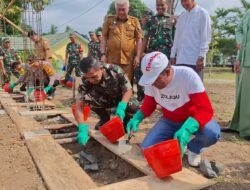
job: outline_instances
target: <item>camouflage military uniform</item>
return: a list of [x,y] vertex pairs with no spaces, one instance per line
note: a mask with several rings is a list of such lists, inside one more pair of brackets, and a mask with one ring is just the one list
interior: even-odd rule
[[144,38],[145,37],[149,38],[148,48],[147,51],[148,53],[154,51],[159,51],[165,54],[169,58],[170,58],[170,54],[171,48],[173,44],[174,30],[175,30],[174,23],[174,18],[166,12],[163,16],[155,15],[150,17],[145,26],[144,34]]
[[65,81],[68,81],[74,68],[75,68],[75,73],[77,77],[79,77],[81,76],[81,72],[79,67],[80,61],[80,56],[83,51],[83,49],[81,45],[77,43],[75,43],[69,42],[66,48],[66,52],[68,55],[68,63],[66,72]]
[[13,49],[2,49],[0,53],[0,59],[4,60],[3,61],[4,67],[6,71],[7,75],[8,76],[4,76],[3,74],[3,85],[10,82],[11,78],[11,73],[13,73],[17,78],[19,77],[18,73],[12,70],[11,66],[13,62],[16,62],[20,60],[20,58],[17,54],[17,52]]
[[[98,85],[94,85],[83,79],[81,84],[78,89],[78,99],[83,101],[85,103],[90,105],[92,111],[96,112],[99,116],[106,115],[110,115],[110,110],[117,107],[118,103],[122,100],[123,94],[128,90],[132,89],[131,85],[128,78],[120,67],[116,65],[110,64],[103,64],[103,76],[101,81]],[[124,122],[129,120],[134,113],[139,109],[139,102],[136,101],[135,98],[131,98],[128,104],[126,111],[126,116]]]
[[101,60],[101,55],[100,46],[100,42],[98,41],[90,41],[88,45],[89,52],[89,56],[96,58],[97,60]]

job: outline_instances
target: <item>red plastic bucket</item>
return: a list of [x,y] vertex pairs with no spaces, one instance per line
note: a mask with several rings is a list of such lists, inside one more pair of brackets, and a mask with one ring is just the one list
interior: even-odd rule
[[68,81],[66,84],[66,85],[68,88],[72,88],[73,84],[73,82]]
[[[85,122],[88,118],[90,110],[90,107],[88,106],[84,106],[83,111],[83,116]],[[72,112],[75,118],[76,110],[76,104],[73,104],[72,107]]]
[[40,102],[45,100],[46,98],[46,93],[44,91],[36,90],[34,93],[35,98],[37,102]]
[[99,129],[104,136],[112,143],[115,143],[117,140],[125,135],[125,132],[122,121],[120,119],[118,116],[116,116],[99,128]]
[[10,84],[11,83],[6,83],[8,84],[5,84],[3,88],[4,88],[4,91],[9,93],[12,92],[13,92],[13,90],[9,88]]
[[164,141],[147,148],[144,151],[144,155],[149,165],[153,170],[155,173],[159,178],[163,178],[168,176],[174,173],[178,172],[182,170],[182,163],[181,154],[178,141],[175,139],[171,139],[173,140]]
[[60,82],[60,84],[65,84],[65,79],[61,79]]

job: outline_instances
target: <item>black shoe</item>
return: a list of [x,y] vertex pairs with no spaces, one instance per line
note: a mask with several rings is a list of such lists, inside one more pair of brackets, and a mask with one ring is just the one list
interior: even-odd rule
[[110,120],[110,116],[103,116],[99,119],[101,120],[95,125],[95,130],[99,130],[100,127],[104,125],[104,124]]

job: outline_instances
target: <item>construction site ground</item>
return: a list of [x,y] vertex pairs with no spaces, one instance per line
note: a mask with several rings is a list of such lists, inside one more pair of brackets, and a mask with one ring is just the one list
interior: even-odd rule
[[[1,112],[0,117],[0,156],[1,160],[0,169],[0,189],[7,190],[18,189],[31,190],[36,189],[40,190],[47,189],[32,159],[24,142],[21,138],[19,133],[15,125],[7,114]],[[217,183],[211,187],[207,188],[212,190],[219,189],[228,189],[246,190],[250,189],[250,142],[241,139],[237,133],[223,133],[220,142],[206,150],[202,155],[204,159],[217,162],[224,165],[224,174],[215,179]],[[231,73],[229,68],[218,68],[220,69],[207,70],[205,77],[205,85],[215,111],[215,118],[221,123],[222,127],[227,127],[230,120],[231,120],[235,104],[235,76]],[[113,179],[120,178],[114,181],[124,180],[129,175],[136,177],[142,175],[139,173],[130,173],[134,171],[132,170],[127,173],[118,172],[119,177],[115,176],[111,170],[104,174],[99,174],[95,179],[95,175],[93,172],[91,175],[97,185],[104,185],[113,182]],[[158,119],[162,115],[158,109],[152,116],[144,121],[140,128],[139,132],[132,142],[139,145],[152,126]],[[66,109],[69,105],[69,100],[72,93],[70,89],[59,87],[56,93],[57,95],[53,101],[56,105],[56,109]],[[110,166],[112,159],[117,159],[117,157],[113,157],[105,154],[110,154],[99,149],[103,156],[103,158],[107,160],[102,167],[106,164],[110,167],[119,167],[117,166]],[[78,145],[74,143],[75,147],[65,147],[68,152],[72,154],[72,150],[79,149]],[[186,162],[186,156],[183,161],[186,168],[199,173],[199,170],[189,167]],[[124,171],[124,166],[121,165],[121,171]],[[119,164],[123,161],[118,161],[118,166]]]

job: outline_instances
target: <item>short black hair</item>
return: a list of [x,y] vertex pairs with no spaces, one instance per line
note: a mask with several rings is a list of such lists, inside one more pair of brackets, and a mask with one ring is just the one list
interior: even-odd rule
[[101,63],[96,59],[90,56],[83,58],[80,63],[80,69],[83,73],[87,73],[88,72],[93,68],[101,68]]
[[14,62],[11,64],[11,69],[14,70],[15,70],[18,65],[22,63],[18,61]]
[[30,30],[27,35],[28,35],[29,38],[35,35],[37,35],[37,33],[35,31],[31,30]]

